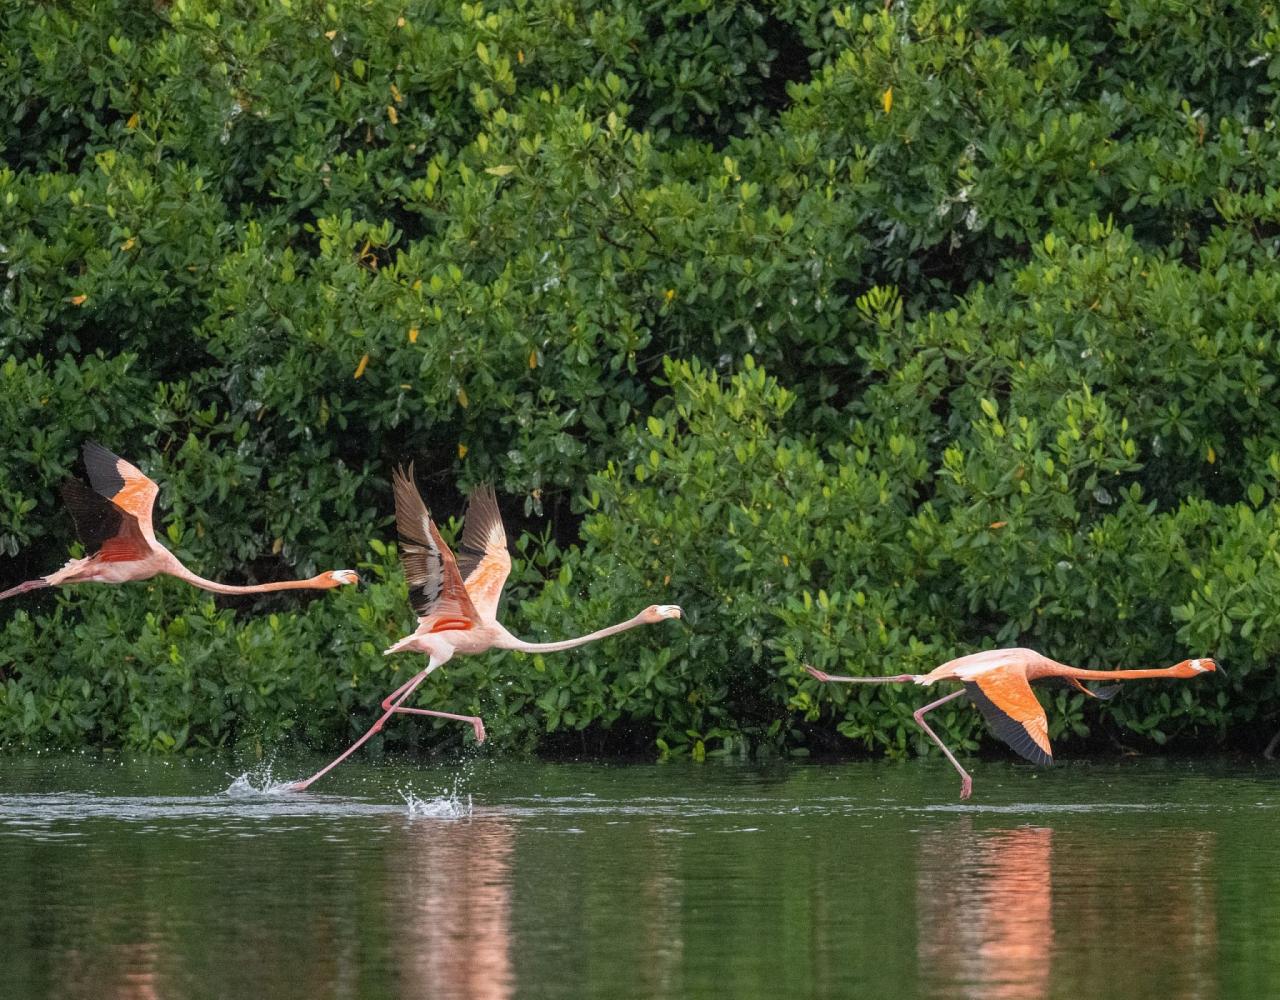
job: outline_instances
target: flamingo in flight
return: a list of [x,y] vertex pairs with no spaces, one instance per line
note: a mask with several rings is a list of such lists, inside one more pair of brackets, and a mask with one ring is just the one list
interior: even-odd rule
[[370,729],[338,757],[308,779],[290,784],[289,790],[302,791],[330,771],[383,728],[389,716],[398,713],[432,716],[471,723],[477,742],[484,742],[485,732],[481,718],[403,705],[425,678],[457,654],[473,655],[493,649],[540,653],[564,651],[640,626],[683,617],[678,605],[651,605],[631,618],[582,636],[556,642],[530,643],[515,637],[496,618],[502,588],[512,568],[505,533],[492,486],[482,484],[469,496],[457,560],[443,540],[414,484],[412,464],[407,469],[397,468],[392,475],[400,556],[409,588],[410,602],[419,619],[416,631],[384,650],[384,656],[401,651],[427,654],[428,665],[382,701],[383,714]]
[[973,780],[923,718],[926,713],[966,694],[978,707],[996,734],[1020,755],[1038,765],[1052,765],[1052,755],[1045,712],[1031,689],[1031,682],[1058,677],[1090,697],[1105,699],[1115,695],[1116,686],[1092,691],[1082,681],[1123,680],[1150,678],[1189,678],[1218,669],[1212,658],[1185,660],[1165,669],[1093,670],[1064,665],[1025,647],[985,651],[952,659],[924,675],[904,674],[889,676],[833,676],[805,664],[805,669],[819,681],[838,683],[913,683],[927,687],[940,681],[960,681],[964,687],[922,707],[913,713],[915,721],[943,752],[962,777],[961,800],[969,798]]
[[171,575],[203,589],[221,594],[238,595],[293,589],[327,589],[360,582],[357,573],[348,569],[328,571],[308,579],[283,581],[243,586],[227,585],[198,576],[157,540],[152,523],[152,511],[159,487],[137,468],[95,442],[86,442],[82,451],[92,490],[74,478],[63,483],[62,496],[73,517],[78,534],[91,554],[68,561],[61,569],[0,592],[0,600],[37,589],[83,583],[120,583],[145,580],[160,574]]

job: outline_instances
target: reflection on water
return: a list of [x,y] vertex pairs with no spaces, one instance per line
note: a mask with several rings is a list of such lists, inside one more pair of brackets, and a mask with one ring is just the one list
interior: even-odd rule
[[56,994],[74,1000],[81,998],[100,1000],[159,1000],[168,992],[162,988],[158,965],[160,946],[156,941],[137,941],[118,945],[100,952],[87,952],[78,948],[72,948],[62,956],[59,964],[65,977]]
[[511,864],[516,835],[512,823],[498,816],[453,824],[409,823],[388,856],[389,869],[387,884],[398,928],[393,948],[403,996],[422,997],[452,996],[469,1000],[505,1000],[512,995],[511,940]]
[[[324,796],[274,796],[228,790],[225,769],[193,761],[176,767],[11,756],[0,769],[0,842],[6,904],[0,908],[0,997],[128,998],[173,997],[371,998],[662,997],[1126,998],[1215,1000],[1272,993],[1280,954],[1280,845],[1273,832],[1280,791],[1272,793],[1273,774],[1230,765],[1171,768],[1155,762],[1056,770],[1036,779],[1042,802],[1026,802],[1029,769],[988,765],[983,799],[968,809],[934,802],[933,792],[951,788],[947,767],[877,765],[732,767],[493,764],[471,769],[351,765]],[[442,789],[420,799],[412,787]]]
[[967,817],[950,830],[927,833],[920,838],[917,881],[919,954],[922,978],[938,994],[998,1000],[1037,1000],[1048,995],[1054,931],[1052,905],[1052,828],[1034,827],[974,833]]
[[[921,835],[917,873],[918,949],[922,978],[932,996],[1034,1000],[1055,994],[1054,986],[1070,980],[1079,996],[1102,996],[1116,990],[1133,990],[1123,994],[1211,1000],[1218,996],[1216,966],[1218,946],[1213,874],[1215,835],[1210,831],[1152,829],[1138,836],[1119,835],[1102,840],[1037,826],[975,831],[967,816],[950,828]],[[1067,940],[1057,948],[1057,928]]]

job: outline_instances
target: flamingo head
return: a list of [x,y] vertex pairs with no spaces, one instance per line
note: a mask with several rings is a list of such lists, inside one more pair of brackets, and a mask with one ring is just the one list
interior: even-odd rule
[[333,587],[360,583],[360,576],[354,571],[346,569],[341,569],[327,572],[321,576],[327,581],[327,585]]
[[669,619],[680,619],[684,613],[679,605],[651,605],[639,614],[641,619],[647,623],[655,623]]
[[1174,666],[1174,676],[1181,678],[1191,678],[1203,673],[1217,671],[1217,666],[1214,660],[1209,658],[1197,658],[1199,659],[1184,660]]

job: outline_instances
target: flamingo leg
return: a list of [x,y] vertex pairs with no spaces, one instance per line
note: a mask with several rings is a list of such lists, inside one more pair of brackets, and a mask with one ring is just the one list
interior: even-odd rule
[[50,586],[50,585],[44,578],[38,578],[17,585],[0,593],[0,600]]
[[922,707],[912,714],[917,723],[932,740],[940,747],[947,758],[962,777],[962,788],[960,797],[963,801],[971,796],[972,780],[968,773],[959,763],[948,748],[924,720],[924,715],[940,706],[964,695],[965,691],[961,689],[943,697]]
[[470,723],[474,729],[477,742],[481,743],[485,740],[486,736],[482,719],[478,717],[468,716],[440,711],[403,707],[397,707],[391,711],[437,717]]
[[291,791],[302,791],[339,765],[374,735],[380,731],[388,718],[397,711],[405,711],[400,708],[401,703],[409,697],[420,683],[436,668],[437,664],[429,663],[428,667],[405,683],[383,702],[384,714],[375,722],[371,728],[338,757],[322,769],[303,781],[293,783],[287,789]]

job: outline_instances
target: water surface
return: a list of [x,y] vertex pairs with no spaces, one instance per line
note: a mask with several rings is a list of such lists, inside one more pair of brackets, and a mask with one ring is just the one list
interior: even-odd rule
[[0,856],[4,863],[4,905],[0,909],[0,997],[169,997],[729,997],[1260,998],[1280,991],[1280,767],[1247,761],[1067,763],[1047,771],[993,761],[975,762],[975,799],[961,805],[954,773],[942,762],[815,764],[543,764],[481,759],[451,764],[349,764],[305,794],[273,792],[272,784],[309,773],[310,760],[244,772],[229,762],[9,754],[0,758]]

